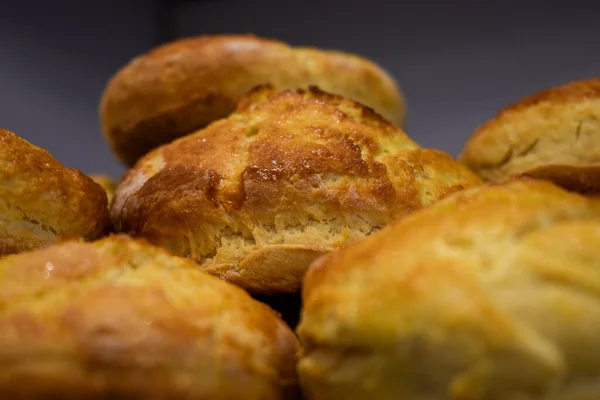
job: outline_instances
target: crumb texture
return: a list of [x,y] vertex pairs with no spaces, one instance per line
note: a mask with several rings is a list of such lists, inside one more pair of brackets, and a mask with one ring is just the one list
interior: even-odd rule
[[429,400],[438,399],[474,400],[543,399],[580,400],[600,397],[600,360],[600,340],[596,333],[600,326],[600,253],[596,250],[600,236],[600,202],[564,190],[547,181],[519,179],[500,184],[479,186],[454,194],[387,227],[383,230],[336,253],[323,257],[311,267],[306,275],[303,291],[304,307],[298,332],[302,346],[299,368],[300,382],[310,399],[401,399]]
[[297,292],[306,267],[318,256],[377,231],[391,221],[429,204],[451,193],[481,183],[477,176],[443,152],[419,148],[406,134],[371,110],[347,99],[316,90],[281,91],[261,86],[242,100],[236,112],[202,130],[149,153],[125,176],[116,193],[112,209],[112,219],[116,230],[135,236],[140,236],[179,255],[193,258],[207,271],[254,292]]

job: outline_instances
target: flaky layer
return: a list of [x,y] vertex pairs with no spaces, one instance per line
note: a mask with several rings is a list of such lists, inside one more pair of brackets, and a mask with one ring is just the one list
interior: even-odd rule
[[240,98],[255,85],[270,84],[280,89],[305,88],[309,85],[317,85],[323,89],[348,97],[372,107],[392,121],[401,125],[405,115],[404,99],[392,77],[377,65],[366,59],[337,51],[329,51],[310,48],[293,48],[281,42],[247,35],[213,35],[182,39],[158,47],[128,63],[110,80],[103,95],[100,114],[105,135],[118,157],[130,166],[151,149],[202,128],[234,111]]
[[94,243],[68,242],[47,249],[0,258],[0,397],[8,399],[141,399],[197,400],[214,399],[293,399],[296,391],[295,363],[296,341],[294,335],[272,310],[249,297],[244,291],[199,271],[193,262],[171,256],[162,250],[123,236],[115,236]]
[[77,170],[67,168],[56,160],[46,151],[31,144],[9,131],[0,128],[0,255],[9,254],[44,247],[56,242],[60,237],[81,237],[94,240],[106,232],[109,223],[106,194],[103,189],[92,180]]
[[518,175],[524,175],[550,180],[568,189],[583,192],[599,192],[600,185],[600,78],[569,83],[559,87],[544,91],[523,100],[501,111],[496,117],[480,127],[468,141],[460,157],[462,161],[486,180],[495,181],[502,181]]
[[298,331],[302,344],[299,374],[304,390],[311,399],[459,399],[503,400],[514,399],[554,399],[575,400],[599,397],[600,341],[596,333],[600,326],[600,253],[596,250],[600,239],[600,203],[565,191],[548,182],[520,180],[501,185],[482,186],[455,194],[388,227],[382,231],[318,261],[309,269],[304,284],[302,317]]
[[204,270],[257,293],[289,292],[298,290],[306,267],[317,257],[376,231],[394,219],[427,205],[452,192],[481,182],[476,176],[444,153],[420,148],[400,130],[370,110],[347,99],[325,93],[315,88],[308,91],[278,91],[264,87],[254,91],[241,102],[236,112],[204,129],[156,150],[145,157],[125,176],[116,193],[112,209],[112,219],[117,230],[145,238],[177,254],[194,258]]

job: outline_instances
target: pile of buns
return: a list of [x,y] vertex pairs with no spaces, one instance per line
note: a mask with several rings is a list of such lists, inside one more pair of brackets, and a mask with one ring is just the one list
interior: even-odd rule
[[472,134],[458,160],[439,150],[422,148],[403,131],[406,103],[397,82],[373,61],[336,51],[291,47],[278,41],[250,36],[224,35],[184,39],[160,46],[128,63],[109,80],[99,107],[104,135],[117,157],[130,168],[118,182],[102,174],[87,176],[58,162],[46,151],[3,129],[0,135],[0,399],[280,400],[289,399],[333,400],[550,399],[600,399],[600,227],[600,79],[575,82],[537,94],[508,107]]

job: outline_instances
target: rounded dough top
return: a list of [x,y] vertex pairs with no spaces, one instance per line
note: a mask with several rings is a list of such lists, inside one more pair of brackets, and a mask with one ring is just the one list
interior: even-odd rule
[[99,185],[76,169],[69,169],[56,160],[45,150],[31,144],[8,130],[0,129],[0,255],[15,253],[47,246],[64,237],[82,237],[86,239],[96,239],[106,232],[109,222],[106,193]]
[[443,152],[420,148],[399,129],[369,109],[347,99],[314,89],[282,92],[262,86],[249,94],[240,104],[236,112],[202,130],[155,150],[143,158],[127,173],[116,192],[112,209],[112,221],[118,231],[145,238],[177,254],[194,258],[207,271],[257,293],[297,291],[305,269],[315,257],[376,231],[396,218],[429,204],[454,191],[481,183],[475,175]]
[[442,399],[558,399],[573,400],[600,396],[598,381],[600,374],[600,340],[597,333],[600,326],[600,210],[599,202],[564,190],[546,181],[515,180],[505,184],[482,186],[454,194],[389,226],[380,232],[315,262],[306,274],[303,297],[304,307],[298,332],[303,348],[299,368],[300,379],[311,399]]
[[100,107],[100,117],[105,135],[118,157],[130,166],[151,149],[202,128],[234,111],[238,102],[245,93],[257,85],[270,84],[279,89],[297,89],[315,85],[327,91],[347,97],[371,107],[399,126],[404,122],[406,110],[405,100],[396,82],[387,71],[368,59],[339,51],[302,47],[292,47],[280,41],[248,35],[205,35],[197,37],[184,38],[159,46],[132,60],[114,75],[105,88]]
[[42,250],[0,258],[0,397],[8,399],[103,399],[108,398],[190,400],[219,399],[287,400],[296,394],[295,359],[297,342],[292,332],[273,310],[253,299],[241,289],[199,271],[195,263],[169,255],[163,250],[124,236],[114,236],[91,243],[70,241]]
[[600,192],[600,78],[572,82],[541,92],[526,98],[500,111],[497,116],[480,127],[467,142],[459,159],[485,179],[492,181],[503,181],[515,176],[523,175],[550,180],[568,189],[581,192]]

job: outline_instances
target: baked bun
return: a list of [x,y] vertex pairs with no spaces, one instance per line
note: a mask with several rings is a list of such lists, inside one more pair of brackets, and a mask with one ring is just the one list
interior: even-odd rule
[[548,399],[575,400],[600,398],[600,338],[597,333],[600,327],[600,210],[598,202],[564,190],[547,181],[519,180],[500,185],[481,186],[458,193],[402,219],[376,234],[315,262],[306,275],[303,291],[304,307],[298,332],[302,345],[299,373],[300,381],[309,399],[379,400],[404,399],[537,400]]
[[116,191],[117,184],[112,178],[107,175],[103,174],[92,174],[88,176],[91,178],[103,188],[107,195],[109,205],[110,204],[114,195],[115,189]]
[[4,255],[44,247],[54,243],[61,237],[81,237],[91,240],[99,237],[106,232],[109,221],[106,195],[103,189],[91,179],[77,170],[67,168],[52,157],[47,151],[33,145],[7,130],[0,129],[0,255]]
[[100,115],[104,132],[113,150],[124,163],[130,166],[151,149],[197,130],[233,112],[242,95],[257,85],[270,84],[279,89],[293,89],[316,85],[325,90],[351,98],[373,108],[400,127],[405,117],[405,102],[394,79],[378,65],[364,58],[340,52],[310,48],[293,48],[282,42],[248,35],[207,35],[170,42],[134,59],[114,75],[107,85],[101,102]]
[[112,220],[117,231],[144,238],[177,254],[195,259],[203,270],[241,286],[254,293],[277,293],[298,291],[306,268],[316,257],[378,230],[389,222],[457,190],[480,183],[476,175],[444,153],[420,148],[399,129],[368,109],[350,100],[315,89],[278,91],[265,87],[261,87],[250,93],[240,104],[236,112],[200,131],[152,151],[126,173],[116,192],[111,211]]
[[491,181],[502,181],[514,176],[527,175],[537,178],[550,180],[570,190],[589,193],[600,192],[600,78],[574,82],[533,95],[501,111],[496,117],[479,128],[468,141],[460,157],[463,162],[485,179]]
[[162,250],[118,235],[90,243],[70,241],[46,249],[0,258],[0,297],[3,309],[0,318],[0,398],[13,400],[30,399],[227,400],[234,399],[247,400],[294,399],[296,391],[295,360],[297,341],[293,333],[270,308],[252,299],[243,290],[199,271],[195,263],[169,255]]

